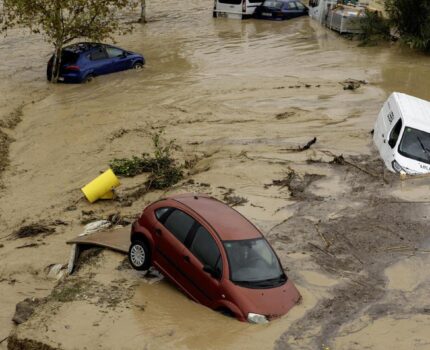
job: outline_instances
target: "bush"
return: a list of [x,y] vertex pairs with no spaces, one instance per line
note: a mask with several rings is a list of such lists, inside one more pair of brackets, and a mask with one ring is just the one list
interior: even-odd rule
[[360,35],[363,45],[370,45],[374,44],[379,41],[384,40],[390,40],[390,25],[388,20],[384,18],[380,12],[366,10],[366,16],[360,19],[360,23],[362,31],[363,31]]
[[148,189],[163,189],[168,188],[177,183],[183,178],[183,166],[178,166],[172,156],[171,151],[178,147],[173,140],[167,142],[162,137],[163,131],[162,130],[152,134],[152,140],[154,148],[154,152],[153,155],[145,153],[140,157],[134,156],[130,159],[126,158],[116,159],[110,162],[110,166],[116,175],[127,177],[132,177],[142,173],[150,173],[149,179],[146,183]]
[[430,0],[386,0],[385,7],[391,23],[397,30],[403,41],[413,48],[430,51]]

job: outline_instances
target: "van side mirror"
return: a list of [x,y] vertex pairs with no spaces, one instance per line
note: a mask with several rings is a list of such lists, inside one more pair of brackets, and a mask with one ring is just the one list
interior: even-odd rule
[[208,273],[214,278],[218,279],[220,276],[221,275],[219,270],[217,270],[208,265],[204,265],[203,270],[204,272]]

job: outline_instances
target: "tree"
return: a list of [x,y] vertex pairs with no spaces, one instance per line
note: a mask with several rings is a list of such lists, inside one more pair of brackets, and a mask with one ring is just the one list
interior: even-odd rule
[[430,0],[386,0],[385,5],[389,18],[392,24],[398,31],[402,39],[412,47],[430,51]]
[[146,17],[146,0],[140,0],[141,10],[141,12],[139,22],[144,23],[146,23],[147,22]]
[[1,31],[17,26],[29,28],[32,33],[42,33],[47,41],[54,46],[54,58],[51,81],[56,82],[58,78],[62,50],[65,45],[75,40],[85,38],[94,41],[101,41],[107,39],[112,39],[113,34],[117,33],[122,34],[132,30],[131,22],[120,21],[118,14],[121,10],[135,9],[138,4],[138,0],[3,0],[2,24]]

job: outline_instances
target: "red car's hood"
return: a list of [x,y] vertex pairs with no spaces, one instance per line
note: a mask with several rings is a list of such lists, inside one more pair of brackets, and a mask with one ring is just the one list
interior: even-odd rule
[[254,289],[235,286],[239,289],[240,297],[242,304],[242,311],[246,313],[252,312],[253,313],[264,315],[269,319],[276,318],[286,314],[289,310],[301,300],[301,296],[294,284],[289,280],[283,286],[267,289]]

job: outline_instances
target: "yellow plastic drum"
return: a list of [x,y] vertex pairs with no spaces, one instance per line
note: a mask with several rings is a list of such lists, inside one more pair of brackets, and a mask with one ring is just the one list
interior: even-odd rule
[[111,169],[109,169],[95,179],[91,182],[81,189],[87,199],[91,204],[99,199],[112,199],[113,195],[112,190],[120,185],[120,183],[118,179]]

